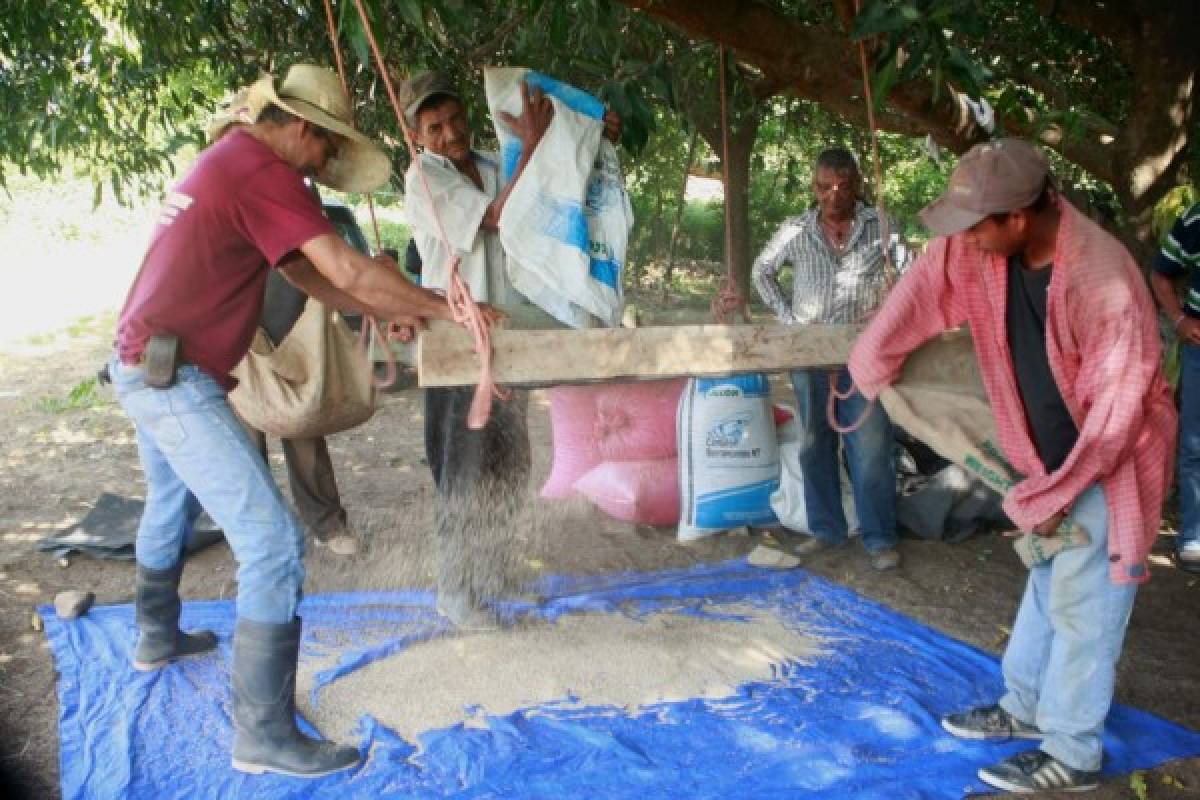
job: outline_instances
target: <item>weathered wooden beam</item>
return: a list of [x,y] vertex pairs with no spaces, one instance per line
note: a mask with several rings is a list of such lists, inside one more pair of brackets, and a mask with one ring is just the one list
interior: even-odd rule
[[[814,367],[843,366],[861,326],[839,325],[788,326],[769,324],[761,325],[691,325],[664,327],[569,330],[492,330],[494,380],[501,384],[529,386],[692,376],[713,376],[750,372],[772,372]],[[418,381],[421,387],[463,386],[478,383],[480,365],[470,335],[460,326],[436,325],[418,335],[417,350]]]

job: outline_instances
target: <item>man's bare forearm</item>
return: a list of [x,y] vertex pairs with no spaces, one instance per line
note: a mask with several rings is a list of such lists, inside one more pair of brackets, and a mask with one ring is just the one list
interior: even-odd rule
[[291,284],[308,295],[341,312],[376,313],[374,309],[367,308],[364,304],[333,286],[306,258],[301,257],[279,266],[280,272]]
[[374,268],[359,272],[350,283],[342,288],[350,295],[367,301],[369,306],[376,309],[375,314],[386,319],[408,323],[414,318],[451,320],[453,316],[444,297],[427,289],[417,286],[401,275],[394,262],[389,267],[379,261],[368,259]]
[[1174,325],[1183,313],[1180,301],[1177,293],[1176,280],[1153,271],[1150,276],[1151,289],[1159,304]]
[[394,262],[385,263],[383,259],[372,259],[351,248],[337,234],[325,234],[306,243],[301,250],[315,268],[334,288],[350,297],[363,308],[385,319],[408,323],[415,317],[430,319],[453,319],[444,297],[413,284],[403,277]]
[[508,197],[527,165],[532,155],[532,148],[524,147],[510,179],[495,199],[488,206],[479,226],[487,230],[498,230],[499,220]]

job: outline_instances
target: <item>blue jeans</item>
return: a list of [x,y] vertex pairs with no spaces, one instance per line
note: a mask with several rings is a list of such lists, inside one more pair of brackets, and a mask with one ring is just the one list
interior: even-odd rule
[[1108,513],[1102,488],[1093,485],[1080,496],[1069,513],[1089,532],[1092,542],[1086,547],[1061,552],[1047,564],[1032,567],[1002,665],[1006,691],[999,705],[1023,722],[1036,724],[1045,736],[1041,749],[1073,768],[1092,771],[1102,767],[1102,728],[1112,701],[1116,669],[1138,585],[1113,583],[1109,578]]
[[286,504],[264,460],[227,403],[225,390],[203,371],[193,365],[180,366],[175,384],[166,390],[146,387],[142,366],[127,366],[114,357],[108,365],[118,400],[136,426],[138,447],[147,485],[145,508],[136,539],[136,562],[147,568],[161,570],[175,566],[182,556],[184,545],[202,505],[224,532],[238,562],[237,616],[262,623],[282,624],[294,621],[304,578],[302,529]]
[[1200,541],[1200,347],[1184,344],[1182,348],[1181,368],[1180,429],[1179,435],[1178,482],[1180,498],[1181,524],[1177,545]]
[[[797,401],[797,420],[800,430],[799,458],[810,530],[813,535],[831,544],[843,543],[849,534],[841,497],[838,457],[838,433],[829,426],[827,418],[829,388],[829,370],[805,370],[791,373],[791,378]],[[884,410],[876,404],[856,431],[843,435],[852,490],[865,548],[872,553],[896,546],[896,487],[893,428]],[[849,398],[837,401],[835,408],[839,425],[848,426],[859,420],[869,402],[856,390]],[[838,373],[838,393],[845,393],[852,385],[848,372],[843,368]]]

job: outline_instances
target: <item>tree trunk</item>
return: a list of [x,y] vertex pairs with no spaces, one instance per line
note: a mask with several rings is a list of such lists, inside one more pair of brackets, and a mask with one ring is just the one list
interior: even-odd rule
[[1127,244],[1141,264],[1148,264],[1157,249],[1151,223],[1155,205],[1177,183],[1180,171],[1187,161],[1189,149],[1198,146],[1189,137],[1196,128],[1198,70],[1200,66],[1200,43],[1195,36],[1200,17],[1195,3],[1172,3],[1168,18],[1144,16],[1140,26],[1141,45],[1131,51],[1134,82],[1138,89],[1132,94],[1128,120],[1120,136],[1114,157],[1113,184],[1127,218],[1128,228]]
[[689,174],[693,164],[698,141],[698,130],[693,127],[682,171],[673,222],[669,239],[663,285],[664,294],[671,284],[675,265],[675,255],[683,212],[686,206],[686,193]]
[[751,233],[749,213],[750,164],[760,117],[755,115],[741,121],[741,127],[729,133],[728,182],[725,188],[725,210],[729,217],[730,254],[731,262],[727,267],[734,277],[739,290],[745,298],[749,300],[751,269],[753,257],[751,250]]
[[656,188],[655,195],[655,220],[653,240],[653,253],[656,260],[662,258],[665,248],[663,238],[664,238],[662,221],[664,213],[664,198],[661,188]]
[[[714,152],[722,156],[723,174],[728,175],[728,182],[724,189],[725,212],[728,217],[727,232],[727,257],[726,270],[731,272],[740,291],[748,300],[752,260],[749,209],[750,164],[760,120],[760,110],[743,115],[729,133],[729,154],[723,154],[722,136],[719,120],[713,124],[706,120],[693,122]],[[728,159],[727,170],[725,163],[724,158]]]

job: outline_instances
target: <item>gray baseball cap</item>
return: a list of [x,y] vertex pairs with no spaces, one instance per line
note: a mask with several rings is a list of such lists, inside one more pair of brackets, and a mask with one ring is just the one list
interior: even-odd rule
[[445,73],[438,71],[426,71],[413,76],[400,85],[398,99],[404,113],[405,120],[410,127],[415,128],[417,112],[424,102],[435,95],[446,95],[461,101],[461,96],[451,80]]
[[1041,149],[1026,140],[1015,138],[1004,138],[976,145],[963,155],[950,178],[946,191],[918,214],[929,231],[941,236],[949,236],[970,228],[991,214],[1013,211],[1029,206],[1037,199],[1045,187],[1049,173],[1049,162]]

